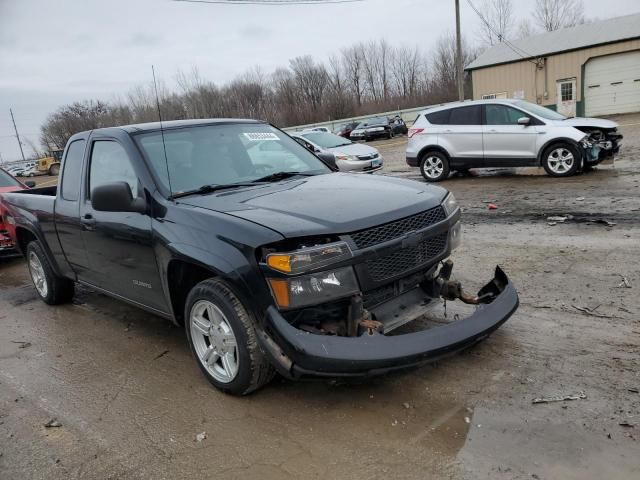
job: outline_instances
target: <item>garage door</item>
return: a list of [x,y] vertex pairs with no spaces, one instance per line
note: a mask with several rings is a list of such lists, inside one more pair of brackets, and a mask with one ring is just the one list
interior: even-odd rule
[[640,112],[640,51],[630,52],[594,58],[587,62],[585,68],[584,90],[585,98],[585,115],[592,116],[621,113]]

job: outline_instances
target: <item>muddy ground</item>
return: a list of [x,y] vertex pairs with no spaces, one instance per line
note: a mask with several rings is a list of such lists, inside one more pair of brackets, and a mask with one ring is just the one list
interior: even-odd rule
[[[296,383],[276,379],[270,386],[247,398],[226,397],[209,386],[191,358],[182,329],[87,289],[80,289],[73,305],[50,308],[37,299],[21,259],[0,262],[0,479],[230,478],[415,479],[640,479],[640,221],[640,116],[619,117],[626,140],[619,159],[592,172],[566,179],[551,179],[537,169],[474,172],[477,176],[451,178],[443,184],[460,199],[465,223],[463,245],[454,255],[457,276],[475,289],[491,276],[495,264],[502,265],[518,288],[522,305],[513,317],[489,339],[469,351],[424,368],[356,384]],[[418,173],[403,166],[404,138],[378,144],[386,157],[386,173],[420,179]],[[581,394],[587,398],[546,404],[532,404],[536,397]],[[569,214],[574,218],[551,226],[546,217]],[[55,418],[62,426],[45,429],[44,424]],[[194,440],[200,431],[208,435],[201,443]],[[593,222],[600,219],[615,223],[613,227]],[[499,209],[489,211],[485,202],[495,203]]]

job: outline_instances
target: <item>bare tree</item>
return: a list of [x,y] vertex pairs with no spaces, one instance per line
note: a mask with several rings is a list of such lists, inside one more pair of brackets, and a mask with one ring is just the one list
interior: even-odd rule
[[[441,35],[436,44],[431,67],[433,71],[430,84],[430,89],[433,97],[437,102],[455,99],[457,95],[457,72],[455,59],[456,57],[456,44],[454,34],[449,32]],[[476,57],[477,53],[475,50],[470,48],[463,36],[462,41],[462,47],[463,65],[467,65]],[[469,83],[467,75],[465,78],[465,95],[468,94]]]
[[516,32],[514,36],[515,39],[520,39],[529,37],[538,33],[535,27],[529,18],[522,18],[519,22],[516,28]]
[[360,43],[344,49],[341,52],[346,79],[359,108],[362,105],[364,84],[363,77],[363,62],[365,54],[364,52],[365,48],[363,44]]
[[583,0],[536,0],[533,15],[534,20],[539,27],[544,30],[550,32],[584,23],[585,21]]
[[485,0],[480,10],[484,13],[484,19],[487,21],[481,23],[479,35],[481,43],[486,46],[492,46],[502,42],[511,38],[514,27],[513,5],[511,0]]
[[300,90],[303,99],[314,112],[318,112],[322,104],[323,94],[328,85],[328,74],[323,64],[316,64],[311,56],[302,56],[290,60],[290,67],[296,80],[297,85]]

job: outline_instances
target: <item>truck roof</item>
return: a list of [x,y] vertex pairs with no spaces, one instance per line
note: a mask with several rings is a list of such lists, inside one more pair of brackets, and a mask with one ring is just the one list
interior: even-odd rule
[[[200,119],[180,120],[162,121],[162,129],[167,130],[181,128],[189,126],[212,125],[230,123],[264,123],[264,121],[248,119],[220,118],[216,118],[212,119]],[[149,122],[147,123],[133,124],[95,129],[90,131],[105,131],[113,129],[120,129],[130,133],[158,131],[160,130],[160,122]],[[87,133],[88,131],[78,133]]]

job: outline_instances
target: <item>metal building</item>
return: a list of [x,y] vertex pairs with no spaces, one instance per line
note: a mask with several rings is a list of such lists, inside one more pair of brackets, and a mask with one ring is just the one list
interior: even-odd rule
[[474,99],[493,98],[522,98],[554,109],[568,116],[593,116],[634,112],[640,112],[640,13],[587,24],[499,44],[487,50],[465,68],[471,73]]

